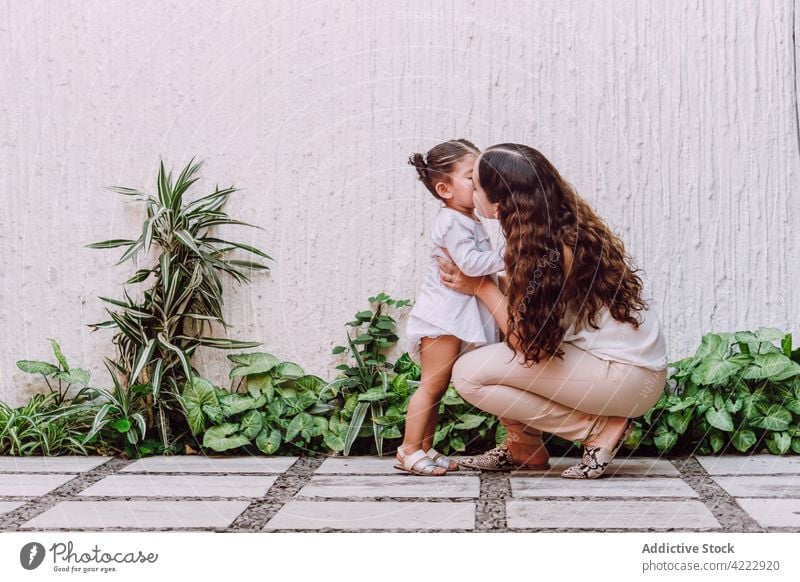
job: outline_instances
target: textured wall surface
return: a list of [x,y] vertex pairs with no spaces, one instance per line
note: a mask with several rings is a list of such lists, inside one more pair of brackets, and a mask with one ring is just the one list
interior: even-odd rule
[[[775,326],[798,333],[800,251],[798,193],[800,174],[795,33],[799,16],[792,1],[570,2],[497,1],[465,2],[138,2],[96,0],[89,2],[0,2],[0,246],[0,318],[0,400],[19,405],[42,386],[15,368],[16,359],[52,359],[47,337],[57,338],[73,365],[89,368],[95,385],[111,385],[101,356],[113,356],[112,331],[90,332],[87,324],[107,319],[100,296],[119,297],[135,265],[114,266],[120,252],[87,249],[84,245],[104,239],[138,237],[143,209],[103,187],[118,184],[153,191],[159,159],[179,170],[193,155],[205,160],[197,196],[217,184],[240,187],[226,210],[265,229],[232,228],[227,231],[274,256],[273,270],[245,288],[227,281],[225,311],[233,337],[264,342],[264,349],[329,379],[335,371],[331,347],[345,340],[345,323],[378,291],[413,300],[427,265],[427,234],[438,204],[416,181],[406,156],[452,137],[468,137],[481,147],[504,141],[525,142],[542,151],[623,239],[637,261],[664,326],[671,359],[689,355],[704,332]],[[198,351],[198,368],[214,381],[227,386],[226,352]],[[497,223],[487,223],[497,241]]]

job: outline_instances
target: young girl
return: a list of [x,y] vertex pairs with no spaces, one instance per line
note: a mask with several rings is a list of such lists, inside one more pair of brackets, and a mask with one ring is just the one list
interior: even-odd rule
[[442,285],[435,256],[444,256],[442,249],[447,249],[450,256],[463,272],[474,276],[490,275],[497,284],[497,272],[504,270],[503,249],[493,250],[485,228],[474,212],[472,173],[473,166],[480,152],[470,141],[459,139],[445,142],[429,150],[424,158],[419,152],[411,155],[408,162],[417,169],[419,179],[433,196],[443,204],[436,215],[430,236],[430,266],[408,319],[406,329],[407,350],[411,358],[421,365],[421,382],[409,402],[403,443],[397,450],[397,463],[395,468],[418,475],[444,475],[449,470],[457,470],[459,464],[432,448],[441,397],[448,387],[453,366],[460,355],[478,346],[499,342],[499,330],[492,315],[476,297],[456,292]]

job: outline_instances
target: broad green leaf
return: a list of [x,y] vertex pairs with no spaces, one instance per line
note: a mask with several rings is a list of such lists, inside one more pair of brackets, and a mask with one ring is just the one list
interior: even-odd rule
[[211,427],[205,432],[203,440],[203,446],[219,452],[237,448],[250,444],[250,439],[238,433],[239,429],[239,424],[233,423],[223,423],[223,424]]
[[313,418],[309,413],[302,412],[294,417],[289,424],[285,437],[286,441],[289,442],[293,440],[297,435],[304,434],[309,434],[314,424]]
[[742,377],[746,379],[769,379],[773,381],[779,381],[784,380],[794,375],[800,374],[800,365],[794,362],[778,351],[764,354],[759,354],[755,355],[752,363],[742,372]]
[[282,362],[276,366],[273,373],[275,378],[289,378],[294,379],[299,378],[305,375],[304,370],[298,365],[292,362]]
[[381,434],[384,439],[389,439],[402,438],[402,434],[400,430],[397,426],[389,426],[387,427],[383,427]]
[[340,452],[344,450],[345,444],[344,439],[340,436],[331,432],[323,432],[323,441],[327,447],[331,450],[335,452]]
[[741,452],[746,452],[756,443],[757,439],[753,431],[747,429],[734,432],[731,437],[731,442],[736,449]]
[[719,432],[715,432],[711,434],[710,439],[709,439],[712,452],[716,453],[720,451],[724,445],[724,438]]
[[450,433],[453,427],[453,424],[448,424],[443,427],[439,428],[434,435],[433,445],[434,447],[444,440]]
[[308,391],[317,394],[325,384],[325,381],[316,375],[306,374],[292,381],[296,389]]
[[112,425],[117,431],[121,433],[125,433],[129,431],[132,427],[132,423],[126,418],[122,418],[113,423]]
[[255,410],[251,410],[242,416],[240,423],[240,428],[243,436],[252,440],[261,432],[263,425],[261,414]]
[[710,356],[720,359],[724,359],[729,354],[729,346],[728,341],[718,334],[712,333],[706,333],[703,337],[699,346],[694,356],[694,360],[704,360]]
[[41,374],[47,376],[51,376],[59,371],[58,367],[46,362],[36,361],[21,360],[16,362],[17,367],[22,371],[33,374]]
[[732,431],[734,427],[732,419],[727,410],[718,410],[714,408],[710,408],[705,412],[705,417],[709,424],[714,427],[727,432]]
[[463,452],[466,448],[462,438],[459,436],[451,436],[449,440],[450,448],[455,451]]
[[687,397],[680,402],[668,408],[668,412],[675,412],[680,411],[695,405],[697,401],[695,397]]
[[767,447],[771,453],[782,455],[789,451],[792,443],[791,437],[785,432],[774,432],[766,440]]
[[677,442],[678,437],[675,432],[667,431],[655,436],[653,440],[655,445],[660,452],[668,452]]
[[271,370],[280,363],[280,360],[271,354],[261,352],[250,354],[229,354],[228,359],[237,364],[230,372],[230,377],[233,378],[237,376],[246,376],[252,374],[262,374]]
[[727,382],[730,377],[751,361],[751,357],[743,354],[736,354],[725,359],[719,359],[711,355],[697,366],[692,373],[691,378],[694,383],[703,385],[720,384]]
[[271,455],[278,451],[282,440],[280,432],[278,430],[274,429],[263,428],[256,438],[256,445],[258,449],[268,455]]
[[186,414],[189,425],[194,435],[199,436],[205,428],[205,417],[206,411],[204,407],[218,408],[219,404],[213,385],[207,380],[200,377],[194,377],[191,382],[186,382],[183,389],[180,400]]
[[764,342],[764,341],[768,342],[779,341],[784,339],[785,333],[781,330],[776,328],[764,327],[759,327],[755,334],[758,340]]
[[322,435],[326,431],[328,430],[328,421],[326,418],[319,416],[312,416],[313,422],[310,431],[311,436],[314,437]]
[[[458,417],[460,422],[459,422],[454,425],[454,429],[461,430],[469,430],[478,427],[486,418],[485,416],[474,414],[460,414]],[[464,449],[456,449],[460,451]]]
[[777,404],[770,405],[763,416],[758,416],[750,423],[754,426],[772,431],[783,431],[787,429],[792,421],[792,417],[790,412]]
[[693,417],[693,412],[688,410],[678,411],[670,412],[667,417],[667,421],[670,427],[678,434],[683,434],[689,426],[689,424]]
[[784,407],[796,415],[800,416],[800,400],[793,398],[789,398],[784,403]]
[[253,408],[254,400],[251,396],[238,393],[231,393],[220,399],[224,416],[232,416],[244,412]]
[[87,386],[90,380],[90,376],[88,371],[78,368],[73,368],[66,372],[58,372],[53,375],[54,378],[81,387]]

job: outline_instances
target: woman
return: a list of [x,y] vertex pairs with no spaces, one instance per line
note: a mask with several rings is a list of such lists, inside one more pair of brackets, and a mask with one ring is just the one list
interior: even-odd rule
[[467,277],[448,259],[439,259],[441,282],[453,290],[477,296],[492,313],[502,331],[505,341],[474,349],[460,356],[452,371],[452,383],[463,398],[475,406],[499,417],[509,433],[503,445],[476,457],[462,459],[461,465],[492,471],[516,467],[549,468],[547,452],[541,438],[543,431],[584,444],[582,461],[560,473],[565,478],[596,478],[602,475],[633,427],[631,418],[644,414],[658,399],[666,381],[666,346],[657,313],[642,302],[643,283],[631,268],[623,244],[539,151],[521,144],[500,144],[487,149],[477,158],[473,171],[475,206],[481,216],[499,219],[505,239],[505,282],[500,289],[489,277]]

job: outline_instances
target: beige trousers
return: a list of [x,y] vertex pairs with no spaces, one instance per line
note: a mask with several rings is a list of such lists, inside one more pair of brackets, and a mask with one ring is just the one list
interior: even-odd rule
[[565,341],[561,346],[565,353],[563,359],[553,358],[526,367],[521,353],[516,357],[505,341],[476,348],[460,356],[452,370],[452,383],[463,399],[482,410],[498,417],[508,430],[510,440],[532,445],[542,444],[542,431],[565,439],[580,442],[596,438],[611,416],[635,418],[642,415],[656,403],[664,388],[667,374],[666,370],[657,371],[621,362],[602,359]]

